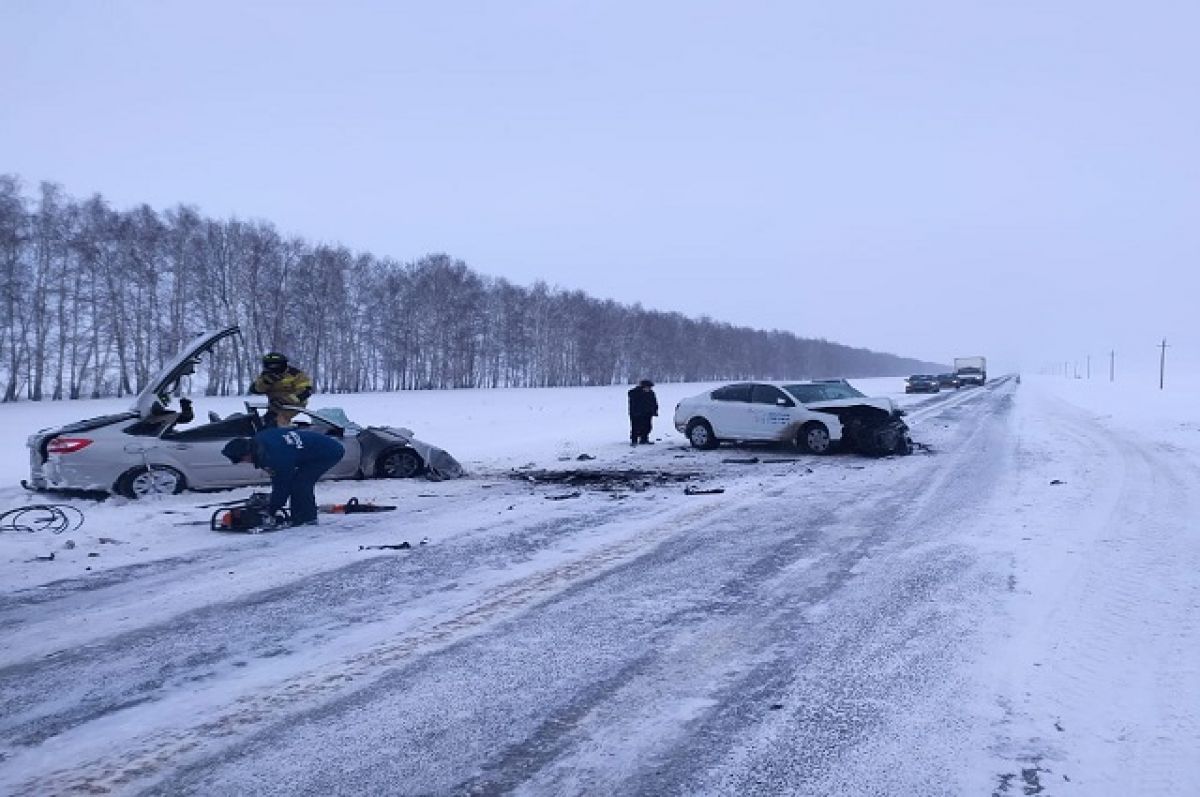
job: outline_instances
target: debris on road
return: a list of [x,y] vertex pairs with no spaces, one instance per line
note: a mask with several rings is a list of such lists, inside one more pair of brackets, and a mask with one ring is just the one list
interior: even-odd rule
[[697,472],[683,471],[656,471],[636,469],[578,469],[576,470],[541,470],[526,472],[514,472],[510,478],[535,484],[557,484],[612,492],[624,490],[639,492],[655,486],[692,481],[701,475]]
[[729,464],[756,464],[760,462],[759,457],[750,457],[746,458],[728,458],[722,459],[722,463]]
[[578,490],[569,493],[556,495],[551,495],[545,496],[545,500],[566,500],[581,497],[582,493]]
[[38,532],[47,531],[56,534],[79,529],[84,524],[84,516],[81,510],[69,504],[33,504],[12,509],[0,514],[0,532]]
[[397,544],[364,545],[360,545],[358,549],[361,551],[366,550],[402,550],[412,548],[411,544],[405,541]]
[[1058,479],[1054,479],[1050,481],[1050,485],[1058,485],[1065,484],[1065,481],[1063,481]]
[[684,490],[684,495],[704,495],[723,494],[726,490],[723,488],[699,488],[691,486],[687,486]]

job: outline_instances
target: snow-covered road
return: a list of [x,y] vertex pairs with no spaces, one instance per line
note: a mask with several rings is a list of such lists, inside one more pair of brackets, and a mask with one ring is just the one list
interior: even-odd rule
[[[1041,389],[1006,380],[982,389],[940,394],[910,405],[914,437],[931,449],[908,458],[802,457],[766,450],[697,452],[669,432],[655,449],[606,449],[586,465],[696,474],[690,484],[725,488],[719,495],[684,495],[680,484],[621,490],[584,489],[565,501],[565,488],[514,481],[500,468],[460,482],[395,484],[384,498],[404,505],[403,517],[359,516],[303,532],[229,537],[89,574],[7,587],[0,599],[0,626],[11,643],[0,654],[0,793],[313,794],[984,794],[1185,795],[1199,793],[1200,595],[1195,452],[1137,436]],[[408,551],[358,549],[402,539],[413,542]]]

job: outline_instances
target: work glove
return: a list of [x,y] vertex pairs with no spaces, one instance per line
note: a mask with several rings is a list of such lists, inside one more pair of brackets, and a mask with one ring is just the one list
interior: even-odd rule
[[186,409],[192,406],[192,402],[189,398],[181,397],[180,400],[180,404],[182,408]]

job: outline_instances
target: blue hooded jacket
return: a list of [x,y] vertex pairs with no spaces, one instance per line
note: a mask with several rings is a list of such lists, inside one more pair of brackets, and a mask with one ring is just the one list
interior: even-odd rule
[[332,437],[316,432],[291,428],[268,428],[256,434],[253,439],[252,459],[255,466],[269,470],[272,476],[272,490],[268,510],[272,512],[280,509],[287,503],[299,471],[306,465],[321,466],[317,477],[344,456],[344,446]]

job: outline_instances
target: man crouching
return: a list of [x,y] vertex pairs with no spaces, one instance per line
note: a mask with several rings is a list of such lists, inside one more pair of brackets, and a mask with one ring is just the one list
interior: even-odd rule
[[247,462],[270,473],[272,482],[268,513],[273,518],[287,504],[291,517],[291,525],[296,526],[317,523],[317,509],[315,495],[315,483],[344,456],[344,446],[332,437],[308,430],[268,428],[259,432],[252,438],[234,438],[223,448],[222,453],[233,463]]

